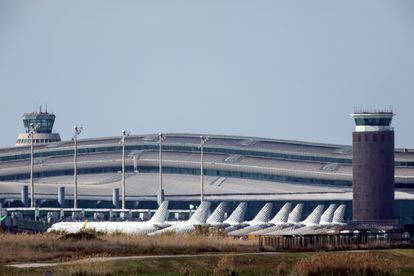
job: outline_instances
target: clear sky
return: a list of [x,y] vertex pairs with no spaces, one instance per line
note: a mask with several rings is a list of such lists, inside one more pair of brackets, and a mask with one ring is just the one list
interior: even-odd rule
[[12,146],[23,127],[21,120],[22,113],[35,110],[41,103],[58,116],[54,127],[64,139],[70,139],[73,125],[84,125],[83,138],[120,135],[122,129],[130,130],[134,133],[182,132],[216,134],[230,134],[346,144],[350,144],[353,123],[349,115],[355,106],[378,108],[392,106],[397,115],[394,122],[398,147],[414,147],[414,1],[385,0],[245,1],[114,1],[92,0],[48,1],[0,0],[0,116],[1,124],[0,147]]

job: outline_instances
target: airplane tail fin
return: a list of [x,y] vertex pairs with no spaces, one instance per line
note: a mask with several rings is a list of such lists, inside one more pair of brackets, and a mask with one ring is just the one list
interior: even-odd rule
[[311,213],[303,222],[305,224],[319,224],[322,214],[324,210],[324,205],[318,205]]
[[218,223],[222,223],[224,219],[226,208],[227,210],[227,202],[221,202],[217,207],[213,213],[209,216],[206,222],[211,224]]
[[298,203],[289,214],[288,221],[286,222],[291,223],[296,223],[300,222],[302,216],[303,208],[303,203]]
[[268,222],[275,223],[283,223],[287,222],[289,215],[290,212],[292,208],[292,203],[285,203],[283,206],[275,216]]
[[204,201],[203,201],[188,221],[188,222],[197,223],[205,223],[207,219],[211,203],[212,202]]
[[247,203],[245,202],[241,202],[232,213],[224,222],[231,222],[240,223],[244,221],[245,215],[247,208]]
[[155,213],[150,220],[150,222],[155,223],[163,223],[167,219],[168,213],[168,201],[163,201]]
[[330,204],[329,206],[322,215],[320,220],[320,224],[324,224],[331,223],[334,215],[335,210],[337,209],[337,205],[335,204]]
[[346,206],[345,204],[340,204],[335,211],[333,216],[332,223],[344,223],[345,219],[344,221]]
[[272,203],[266,203],[256,216],[252,221],[253,222],[268,222],[270,218],[271,213],[273,205]]

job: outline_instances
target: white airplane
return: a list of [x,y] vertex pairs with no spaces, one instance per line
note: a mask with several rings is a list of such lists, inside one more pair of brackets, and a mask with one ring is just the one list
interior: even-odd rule
[[88,221],[82,222],[61,222],[53,224],[48,230],[48,232],[55,231],[60,231],[70,233],[75,233],[80,231],[84,229],[89,229],[94,230],[100,232],[111,233],[120,232],[118,233],[130,234],[143,235],[152,232],[156,231],[170,225],[164,223],[168,215],[168,201],[164,201],[159,207],[155,213],[149,221],[140,222],[130,221],[119,222],[115,221],[89,222]]
[[291,211],[292,207],[292,203],[285,203],[283,206],[272,219],[267,222],[261,222],[253,224],[241,229],[234,231],[230,232],[229,235],[236,236],[245,236],[251,233],[262,229],[267,228],[270,226],[286,223],[288,219],[290,211]]
[[324,211],[324,205],[318,205],[311,213],[306,219],[298,223],[295,223],[290,226],[286,226],[281,229],[278,229],[274,231],[267,233],[267,235],[289,235],[291,234],[293,230],[307,226],[312,226],[317,225],[321,222],[321,217]]
[[331,204],[321,217],[320,224],[307,226],[293,230],[290,234],[295,235],[316,234],[320,234],[332,232],[336,231],[346,224],[344,221],[344,218],[346,207],[345,203],[337,207],[335,204]]
[[289,212],[288,218],[286,223],[279,223],[269,227],[256,231],[249,233],[252,235],[265,235],[269,233],[289,227],[294,225],[300,222],[302,216],[303,208],[303,203],[298,203],[293,209],[290,213]]
[[246,226],[243,228],[231,231],[228,232],[228,235],[235,236],[243,236],[243,230],[247,228],[248,230],[253,229],[258,230],[259,228],[257,227],[266,226],[270,218],[271,212],[273,207],[273,203],[266,203],[255,217],[253,220],[244,222],[241,225],[241,227]]
[[244,220],[247,208],[247,203],[245,202],[241,202],[234,210],[230,216],[225,220],[221,223],[215,225],[211,225],[211,227],[221,228],[223,229],[224,227],[224,232],[232,231],[241,227],[241,224]]
[[[182,233],[189,232],[195,229],[195,226],[201,225],[204,226],[208,226],[206,222],[208,215],[211,203],[207,201],[203,201],[194,213],[189,220],[180,222],[165,222],[171,226],[165,228],[148,234],[148,235],[152,236],[159,235],[165,233],[171,232],[176,233]],[[220,205],[219,206],[221,209]]]
[[289,234],[292,235],[310,234],[318,232],[322,229],[326,229],[332,223],[335,210],[337,209],[337,205],[335,204],[331,204],[323,213],[320,218],[320,220],[318,224],[310,224],[291,230]]
[[228,206],[227,202],[221,202],[216,208],[214,212],[210,215],[206,221],[206,224],[211,227],[214,227],[222,225],[225,218],[226,211]]
[[346,206],[345,204],[341,204],[335,211],[332,222],[332,224],[339,225],[346,225],[345,220],[345,216]]

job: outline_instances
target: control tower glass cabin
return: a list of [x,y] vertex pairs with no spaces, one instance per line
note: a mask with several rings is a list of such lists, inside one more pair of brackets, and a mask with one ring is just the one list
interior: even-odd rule
[[394,199],[394,131],[391,122],[394,115],[392,111],[368,112],[370,111],[358,111],[350,115],[354,118],[356,126],[353,135],[353,160],[352,164],[353,172],[353,221],[368,223],[387,223],[393,221]]
[[56,117],[54,114],[46,112],[42,112],[41,107],[39,112],[32,112],[23,114],[23,122],[26,132],[18,135],[16,146],[23,146],[30,145],[30,132],[33,131],[33,144],[44,144],[53,142],[57,142],[61,141],[60,135],[57,133],[52,133],[53,129],[54,122]]

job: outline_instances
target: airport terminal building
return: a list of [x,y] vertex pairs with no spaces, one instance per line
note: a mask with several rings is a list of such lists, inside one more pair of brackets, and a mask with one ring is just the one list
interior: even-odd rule
[[[229,201],[235,206],[238,202],[247,201],[249,205],[247,216],[253,216],[267,202],[273,202],[276,210],[287,202],[305,202],[305,213],[312,210],[319,204],[346,204],[346,219],[352,219],[352,163],[353,153],[352,146],[315,143],[248,137],[213,135],[204,135],[210,137],[204,146],[204,181],[205,199],[216,204],[222,201]],[[106,138],[82,139],[77,141],[78,205],[82,208],[112,208],[114,189],[119,188],[121,181],[121,165],[122,149],[119,136]],[[200,191],[200,134],[187,134],[167,133],[162,145],[163,183],[165,198],[171,202],[171,208],[185,208],[199,201]],[[58,141],[50,142],[45,139],[34,144],[34,178],[36,207],[60,207],[57,198],[59,188],[65,187],[65,207],[73,206],[74,141]],[[132,135],[125,138],[126,208],[155,208],[157,204],[157,195],[159,184],[159,134],[146,134],[144,135]],[[23,206],[21,195],[23,187],[29,184],[31,155],[29,145],[19,137],[18,146],[0,149],[0,200],[3,207],[16,207]],[[394,217],[405,223],[414,223],[414,149],[395,149],[395,196]]]

